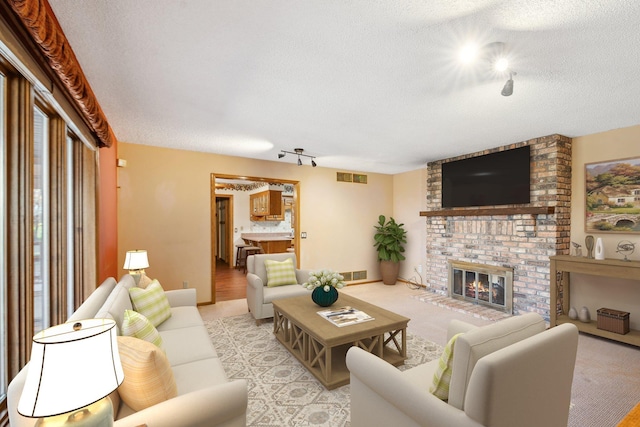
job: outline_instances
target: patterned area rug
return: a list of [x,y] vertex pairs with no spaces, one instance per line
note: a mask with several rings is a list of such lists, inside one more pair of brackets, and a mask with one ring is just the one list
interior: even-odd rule
[[[268,426],[279,427],[328,426],[333,427],[350,426],[350,390],[348,385],[327,391],[276,339],[272,332],[274,323],[268,321],[256,327],[255,321],[250,314],[205,321],[210,336],[227,374],[230,379],[246,379],[248,383],[248,403],[247,426]],[[400,369],[404,370],[439,357],[442,351],[441,347],[418,336],[407,334],[408,358]]]

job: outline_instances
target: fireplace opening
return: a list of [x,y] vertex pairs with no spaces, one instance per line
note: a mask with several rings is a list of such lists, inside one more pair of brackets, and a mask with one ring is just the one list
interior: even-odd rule
[[503,267],[456,261],[449,261],[449,296],[453,298],[460,299],[488,306],[512,314],[512,301],[513,269]]

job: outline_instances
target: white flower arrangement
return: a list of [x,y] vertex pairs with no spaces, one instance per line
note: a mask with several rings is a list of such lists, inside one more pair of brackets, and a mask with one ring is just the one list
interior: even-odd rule
[[328,270],[322,270],[310,272],[308,282],[303,283],[302,286],[310,290],[320,287],[324,288],[325,293],[329,291],[331,286],[337,289],[343,288],[346,284],[344,281],[344,277],[338,273]]

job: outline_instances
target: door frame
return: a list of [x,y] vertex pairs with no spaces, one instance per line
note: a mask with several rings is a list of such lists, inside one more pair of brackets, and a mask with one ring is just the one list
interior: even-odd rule
[[[258,177],[253,177],[241,175],[235,175],[215,173],[210,173],[210,226],[211,232],[210,249],[211,257],[210,261],[211,269],[211,303],[216,304],[216,254],[214,249],[217,241],[216,228],[216,218],[214,214],[216,211],[216,178],[227,179],[234,179],[261,182],[293,185],[294,189],[294,204],[292,213],[295,217],[296,222],[294,240],[294,252],[296,256],[296,268],[300,268],[300,232],[301,228],[300,205],[300,181],[274,178]],[[230,222],[233,223],[233,214]],[[233,238],[229,240],[233,243]],[[231,234],[233,235],[233,229]]]

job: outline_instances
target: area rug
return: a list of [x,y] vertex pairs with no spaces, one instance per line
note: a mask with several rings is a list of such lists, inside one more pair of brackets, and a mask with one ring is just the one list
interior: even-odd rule
[[[297,427],[310,426],[350,427],[350,390],[348,385],[331,390],[327,390],[278,342],[273,334],[273,323],[268,321],[256,327],[255,321],[250,314],[205,321],[210,336],[226,372],[230,379],[246,379],[248,383],[248,399],[247,426],[275,427],[292,426]],[[439,357],[443,347],[415,335],[407,334],[408,358],[400,369],[408,369]]]

